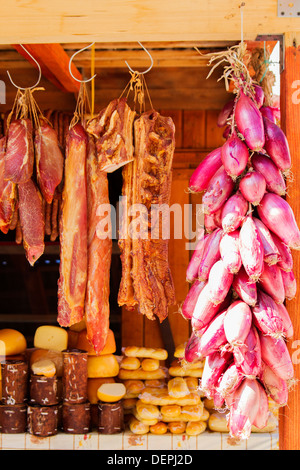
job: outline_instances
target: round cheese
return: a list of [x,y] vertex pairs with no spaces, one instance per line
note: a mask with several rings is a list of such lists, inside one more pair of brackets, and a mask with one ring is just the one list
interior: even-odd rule
[[31,367],[32,373],[36,375],[41,375],[47,377],[52,377],[56,374],[56,370],[55,363],[49,359],[43,359],[33,363]]
[[88,401],[92,404],[97,404],[98,402],[97,392],[99,388],[102,384],[109,383],[115,383],[115,379],[111,377],[107,378],[88,378],[87,385],[87,395]]
[[[96,355],[96,353],[90,341],[88,340],[87,335],[87,329],[83,329],[78,333],[76,349],[81,349],[87,351],[88,355]],[[116,351],[116,346],[115,339],[113,331],[109,328],[106,343],[103,349],[100,354],[101,356],[103,355],[114,354]]]
[[98,388],[97,392],[97,396],[99,400],[99,401],[111,403],[116,402],[122,399],[126,393],[126,389],[123,383],[107,383],[102,385]]
[[67,331],[63,328],[57,326],[51,325],[42,325],[36,329],[34,337],[34,347],[36,348],[49,349],[57,351],[62,351],[68,347],[68,335]]
[[5,328],[0,330],[0,356],[7,356],[16,355],[24,352],[27,346],[27,342],[25,336],[20,332],[14,329]]
[[30,367],[36,362],[47,359],[51,360],[55,365],[57,378],[58,377],[62,377],[63,371],[63,357],[62,352],[52,350],[42,349],[36,349],[31,352],[29,361]]
[[118,375],[119,371],[119,364],[116,358],[112,353],[107,355],[93,356],[88,356],[87,362],[88,376],[89,378],[102,377],[114,377]]

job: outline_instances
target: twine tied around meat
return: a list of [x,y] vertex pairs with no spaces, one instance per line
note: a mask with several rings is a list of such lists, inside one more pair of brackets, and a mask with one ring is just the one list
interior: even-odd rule
[[147,85],[145,79],[144,75],[137,71],[133,72],[129,71],[131,78],[120,96],[120,99],[127,89],[126,98],[127,100],[131,91],[134,95],[133,99],[134,103],[134,111],[136,106],[139,106],[139,110],[140,114],[146,110],[146,105],[145,94],[146,94],[150,104],[152,110],[153,108],[152,103]]
[[7,129],[9,128],[12,118],[19,119],[30,119],[34,127],[37,128],[40,126],[40,120],[43,119],[47,120],[44,116],[32,94],[36,91],[42,91],[46,90],[42,87],[36,87],[32,89],[27,87],[24,91],[18,88],[12,109],[9,114],[7,118]]
[[91,113],[90,103],[87,89],[86,84],[85,82],[81,82],[76,104],[76,107],[69,127],[70,129],[76,125],[79,121],[84,127],[86,119],[86,116],[90,115]]

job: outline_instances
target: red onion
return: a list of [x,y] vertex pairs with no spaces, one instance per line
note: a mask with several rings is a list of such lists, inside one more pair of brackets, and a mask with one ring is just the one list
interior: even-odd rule
[[239,189],[246,200],[255,206],[259,204],[263,197],[266,191],[266,181],[264,177],[261,173],[254,171],[249,171],[246,175],[242,177],[239,183]]
[[249,277],[250,281],[257,281],[260,277],[262,273],[264,266],[264,251],[262,242],[259,233],[251,216],[247,216],[244,221],[240,230],[239,244],[241,257],[245,270]]
[[202,202],[204,207],[204,213],[212,214],[218,211],[231,194],[234,188],[234,183],[232,179],[226,172],[223,165],[215,174],[210,181],[207,189],[202,198]]
[[233,111],[234,105],[234,100],[231,100],[226,103],[225,104],[219,114],[217,120],[217,126],[220,127],[224,127],[227,123],[228,118],[230,117]]
[[229,420],[228,420],[230,436],[233,438],[244,439],[248,439],[251,433],[251,428],[259,410],[260,396],[260,392],[257,380],[245,378],[234,393],[232,403],[230,407]]
[[212,398],[214,394],[215,388],[218,380],[228,365],[228,362],[232,356],[229,352],[222,354],[219,350],[206,358],[201,379],[201,391],[203,391],[207,398]]
[[225,267],[230,273],[234,274],[238,272],[242,266],[242,262],[239,250],[239,231],[235,229],[235,231],[223,234],[219,246],[221,258]]
[[291,300],[296,296],[297,286],[297,282],[294,274],[293,271],[286,272],[282,270],[281,269],[281,274],[284,287],[285,296],[287,300]]
[[280,112],[278,108],[269,106],[264,106],[260,108],[260,113],[261,111],[262,116],[267,118],[273,122],[276,123],[277,120],[280,120]]
[[229,126],[226,126],[222,135],[222,136],[225,140],[229,137],[231,130],[231,126],[227,125]]
[[222,346],[226,344],[227,340],[226,339],[224,328],[224,319],[226,312],[226,310],[216,315],[216,316],[211,322],[208,327],[204,332],[201,337],[199,347],[199,353],[201,358],[207,357],[215,352],[219,351]]
[[263,106],[265,99],[265,95],[262,87],[258,85],[255,84],[254,87],[254,98],[257,105],[259,109]]
[[191,258],[186,271],[186,278],[187,282],[192,282],[197,278],[199,266],[204,252],[205,243],[208,237],[207,233],[205,236],[204,231],[201,234]]
[[211,321],[220,310],[221,306],[213,303],[210,297],[210,287],[206,284],[201,291],[199,295],[192,315],[191,322],[192,327],[195,332],[199,332],[203,330]]
[[274,241],[271,233],[268,229],[263,223],[260,219],[253,217],[253,220],[257,228],[263,245],[264,251],[264,260],[268,265],[272,265],[277,263],[280,257],[279,251]]
[[227,341],[234,347],[243,344],[245,340],[249,333],[251,327],[252,321],[252,313],[250,307],[244,302],[240,300],[237,300],[230,305],[226,312],[224,319],[224,328]]
[[274,162],[267,156],[262,154],[256,153],[251,158],[251,163],[255,171],[261,173],[265,179],[266,183],[266,189],[280,196],[284,196],[286,193],[286,183],[284,177],[282,173]]
[[217,229],[209,235],[204,247],[204,251],[199,265],[198,272],[198,279],[204,281],[208,280],[209,272],[214,263],[220,259],[220,254],[219,245],[222,234],[222,229]]
[[208,281],[209,291],[209,295],[210,299],[213,303],[217,305],[224,301],[231,287],[233,279],[233,274],[229,272],[221,259],[212,266],[209,275]]
[[206,284],[206,282],[204,281],[195,280],[190,289],[181,307],[180,308],[180,312],[185,319],[191,319],[199,296],[201,292]]
[[240,227],[241,224],[245,218],[248,208],[248,203],[240,191],[238,191],[230,197],[225,203],[222,210],[221,221],[224,232],[230,232],[235,230]]
[[260,277],[259,283],[261,288],[274,299],[276,303],[283,303],[285,299],[285,292],[284,285],[280,268],[276,265],[271,265],[271,266],[264,262],[264,269]]
[[264,388],[263,387],[258,381],[259,393],[259,406],[257,414],[254,421],[253,422],[253,426],[254,426],[259,429],[262,429],[266,427],[268,420],[270,412],[269,409],[269,403],[267,395]]
[[247,96],[241,91],[235,107],[235,120],[237,127],[239,131],[243,136],[247,145],[251,150],[258,151],[264,147],[265,141],[264,129],[262,116],[255,102],[251,98]]
[[283,270],[287,272],[291,271],[293,268],[293,259],[291,251],[289,247],[284,243],[282,241],[278,236],[273,233],[272,232],[272,237],[275,244],[279,252],[279,259],[277,265]]
[[220,378],[217,385],[217,392],[221,397],[226,398],[228,395],[233,393],[239,386],[243,380],[244,376],[241,372],[237,367],[235,363],[231,363]]
[[194,362],[194,361],[199,359],[199,352],[198,352],[200,344],[200,337],[194,332],[193,331],[185,347],[185,357],[184,357],[187,362]]
[[288,380],[293,378],[294,374],[294,370],[292,362],[284,339],[280,338],[275,338],[269,335],[265,335],[261,333],[259,337],[260,337],[262,359],[265,364],[270,367],[275,374],[279,377],[284,380]]
[[264,116],[263,120],[265,132],[265,143],[264,147],[270,157],[277,166],[282,172],[285,172],[291,168],[291,157],[288,142],[286,137],[284,133],[280,127],[269,119]]
[[234,180],[243,173],[247,165],[249,158],[249,152],[247,147],[245,143],[237,136],[236,132],[233,132],[223,145],[221,153],[223,166],[228,175]]
[[234,358],[235,363],[239,370],[246,376],[250,378],[254,378],[260,375],[261,367],[261,363],[262,359],[261,354],[261,348],[260,339],[256,328],[252,325],[250,329],[249,333],[243,345],[237,347],[233,350]]
[[282,336],[284,333],[284,327],[282,317],[278,311],[277,306],[272,297],[261,291],[258,291],[258,301],[256,306],[252,308],[254,326],[255,325],[262,333],[272,335],[276,337]]
[[204,159],[198,166],[191,176],[189,183],[189,187],[190,191],[195,192],[200,192],[206,190],[208,186],[211,179],[220,168],[222,166],[221,153],[221,146],[208,154]]
[[204,214],[204,224],[206,231],[210,233],[216,229],[217,228],[222,228],[221,216],[223,208],[222,206],[217,212],[210,214]]
[[256,282],[251,282],[248,275],[245,270],[243,266],[242,266],[237,274],[235,275],[232,286],[235,292],[240,298],[242,300],[250,306],[254,306],[257,301],[257,286]]
[[281,197],[273,193],[266,193],[257,209],[260,218],[265,225],[272,231],[287,245],[292,249],[300,250],[300,232],[293,211],[288,202]]
[[275,403],[281,406],[285,406],[287,402],[288,398],[288,389],[287,382],[276,375],[270,367],[264,364],[262,368],[262,372],[260,378],[266,390],[268,395],[275,401]]
[[277,304],[276,306],[278,313],[280,316],[282,320],[284,336],[288,339],[292,338],[294,333],[293,325],[291,319],[287,310],[284,304]]

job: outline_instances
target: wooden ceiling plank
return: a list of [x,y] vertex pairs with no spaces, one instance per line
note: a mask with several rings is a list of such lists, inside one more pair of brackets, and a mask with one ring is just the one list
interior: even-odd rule
[[[36,59],[40,66],[43,76],[56,85],[62,91],[75,93],[79,91],[80,83],[73,79],[69,72],[69,57],[63,48],[60,44],[25,44],[23,45],[30,54]],[[36,66],[32,60],[20,45],[13,45],[14,48],[25,58]],[[82,75],[74,64],[72,62],[72,72],[75,77],[82,80]]]

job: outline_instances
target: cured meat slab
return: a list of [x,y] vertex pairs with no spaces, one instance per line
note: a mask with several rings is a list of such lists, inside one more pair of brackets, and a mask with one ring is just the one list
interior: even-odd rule
[[88,227],[87,247],[88,253],[88,267],[86,297],[85,306],[85,319],[87,331],[87,338],[92,344],[97,355],[101,352],[105,345],[109,328],[109,323],[110,307],[109,303],[110,287],[110,272],[112,249],[112,237],[108,182],[107,174],[99,169],[96,156],[94,140],[90,136],[87,164],[87,205],[88,209],[87,213]]
[[62,196],[62,210],[60,222],[60,276],[58,282],[58,323],[62,326],[66,327],[83,320],[87,277],[87,198],[86,175],[86,164],[88,140],[87,134],[81,124],[78,123],[70,129],[67,139],[65,165],[64,186]]
[[87,132],[94,136],[96,140],[96,147],[99,169],[108,172],[112,172],[133,160],[133,122],[136,114],[128,105],[125,98],[120,98],[110,102],[108,106],[101,111],[98,116],[90,121],[87,127]]
[[5,179],[5,150],[6,138],[2,137],[0,140],[0,229],[3,233],[7,234],[11,224],[14,212],[16,205],[16,197],[17,191],[16,184],[10,181]]
[[32,134],[32,124],[30,119],[16,119],[10,123],[8,130],[5,159],[5,172],[6,178],[15,183],[26,183],[31,177],[33,172],[34,160],[34,150]]

